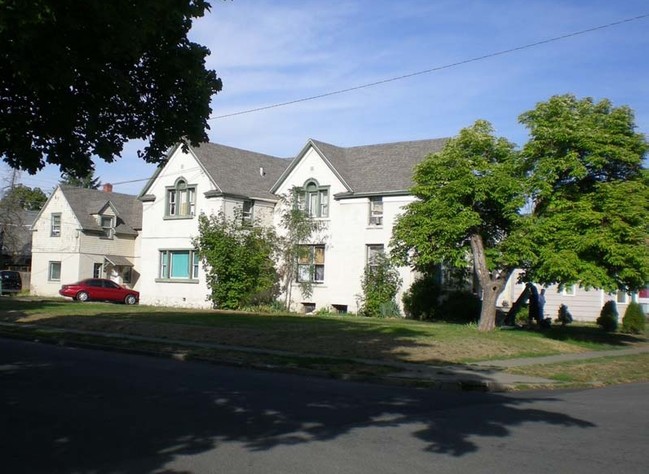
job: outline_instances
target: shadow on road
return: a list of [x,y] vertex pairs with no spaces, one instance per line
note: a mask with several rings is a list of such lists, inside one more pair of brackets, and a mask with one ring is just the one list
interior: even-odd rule
[[[267,451],[282,446],[321,442],[379,427],[404,429],[421,444],[421,450],[458,457],[478,451],[475,437],[508,438],[513,427],[533,423],[588,429],[594,426],[591,422],[558,413],[530,408],[535,399],[494,394],[451,392],[398,388],[209,366],[201,363],[185,363],[159,359],[2,340],[0,346],[0,441],[5,472],[176,472],[164,467],[178,456],[198,454],[233,444],[248,452]],[[465,416],[470,406],[475,416]]]

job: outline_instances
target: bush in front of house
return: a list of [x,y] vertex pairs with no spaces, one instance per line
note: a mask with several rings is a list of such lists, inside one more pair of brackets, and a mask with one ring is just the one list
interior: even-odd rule
[[470,323],[479,321],[482,302],[478,296],[468,291],[454,291],[449,293],[441,304],[439,310],[439,319],[449,322],[462,323]]
[[645,333],[646,317],[640,304],[636,302],[630,302],[626,309],[622,321],[622,331],[626,333],[637,334]]
[[556,321],[560,323],[563,327],[564,326],[573,322],[573,318],[566,305],[565,304],[561,304],[558,311],[557,319]]
[[441,292],[441,287],[438,281],[438,276],[431,274],[426,274],[415,280],[407,291],[403,294],[402,299],[404,310],[409,318],[420,320],[434,320],[439,312],[439,308]]
[[396,303],[395,299],[402,282],[401,278],[395,266],[386,255],[381,254],[374,257],[372,265],[368,265],[365,269],[362,281],[362,288],[363,294],[359,296],[362,304],[358,314],[369,317],[392,317],[400,315],[398,304]]
[[618,321],[618,314],[617,307],[615,301],[609,300],[605,304],[600,312],[600,314],[596,321],[597,325],[599,325],[604,331],[609,332],[613,332],[617,329]]

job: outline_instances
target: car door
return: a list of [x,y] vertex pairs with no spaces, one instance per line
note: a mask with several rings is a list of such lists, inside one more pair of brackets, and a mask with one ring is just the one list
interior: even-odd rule
[[93,300],[100,300],[104,299],[104,293],[101,280],[95,279],[91,279],[87,281],[87,286],[89,298]]
[[105,299],[113,301],[120,301],[122,298],[122,289],[117,283],[108,280],[104,280],[103,283],[104,288],[103,289],[105,293]]

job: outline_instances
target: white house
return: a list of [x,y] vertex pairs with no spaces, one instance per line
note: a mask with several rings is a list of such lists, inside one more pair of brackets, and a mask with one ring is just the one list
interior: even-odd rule
[[57,295],[62,284],[75,282],[86,278],[103,277],[131,287],[137,287],[139,275],[135,268],[139,267],[139,246],[138,237],[142,219],[142,205],[134,196],[112,192],[111,185],[105,185],[104,190],[98,190],[60,186],[56,188],[36,218],[32,227],[32,262],[30,292],[35,295],[48,296]]
[[[297,278],[310,278],[313,283],[313,294],[307,298],[302,296],[297,285],[292,292],[293,309],[308,312],[322,308],[341,312],[358,311],[363,272],[375,254],[387,251],[395,219],[404,206],[415,199],[409,194],[415,165],[430,154],[441,150],[447,139],[435,139],[377,145],[343,148],[310,139],[270,190],[275,194],[287,195],[293,187],[301,188],[305,198],[303,202],[310,216],[325,222],[324,238],[310,243],[309,261],[299,262],[305,266],[311,266],[316,270],[311,272],[298,272]],[[410,268],[400,268],[399,272],[403,280],[402,291],[407,290],[415,278]],[[402,301],[399,293],[396,301]]]
[[141,303],[164,306],[210,308],[212,303],[207,299],[209,291],[201,264],[192,244],[192,239],[198,236],[198,216],[202,213],[210,215],[222,212],[229,217],[239,216],[243,219],[258,221],[270,225],[277,197],[270,193],[270,188],[288,164],[288,160],[215,144],[205,143],[197,147],[177,146],[171,150],[164,165],[157,170],[140,193],[139,198],[143,205],[143,222],[141,236],[141,280],[139,288]]

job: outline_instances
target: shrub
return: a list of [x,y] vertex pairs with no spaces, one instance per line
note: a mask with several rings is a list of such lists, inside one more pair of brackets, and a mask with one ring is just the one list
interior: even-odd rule
[[361,297],[362,303],[359,314],[370,317],[380,317],[395,316],[399,315],[398,306],[395,301],[396,295],[401,285],[401,278],[396,268],[387,256],[380,254],[375,257],[371,265],[367,266],[364,273],[362,283],[363,296]]
[[209,298],[215,308],[230,309],[271,304],[280,294],[279,278],[273,259],[276,238],[272,229],[257,226],[243,227],[240,219],[228,219],[222,212],[217,215],[206,216],[202,213],[199,217],[199,236],[192,240],[202,261],[206,274],[207,284],[210,290]]
[[631,302],[626,309],[622,321],[622,331],[627,333],[640,334],[645,331],[646,317],[640,304],[636,302]]
[[520,308],[516,314],[515,320],[515,324],[518,326],[527,326],[529,323],[529,307],[527,304],[523,304]]
[[439,311],[441,288],[435,275],[427,274],[414,281],[410,288],[403,295],[402,300],[406,314],[412,319],[427,320],[434,319]]
[[571,314],[568,310],[568,308],[565,304],[561,304],[559,308],[557,318],[557,322],[561,323],[562,326],[569,324],[573,321],[573,318]]
[[439,310],[440,318],[448,322],[468,323],[475,322],[479,320],[482,303],[478,297],[470,292],[466,291],[455,291],[448,294],[446,298],[442,303]]
[[610,300],[605,303],[596,322],[604,331],[609,332],[613,332],[617,329],[618,321],[618,313],[615,301]]

